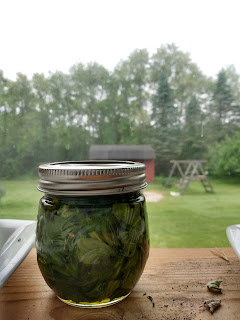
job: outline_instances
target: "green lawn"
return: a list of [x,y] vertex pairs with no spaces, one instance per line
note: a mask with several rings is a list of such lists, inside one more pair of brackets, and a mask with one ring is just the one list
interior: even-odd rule
[[151,247],[217,247],[230,246],[226,236],[226,227],[230,225],[240,223],[240,182],[230,181],[211,180],[215,193],[213,194],[205,193],[200,181],[191,182],[190,187],[183,196],[175,197],[170,195],[171,189],[164,189],[158,184],[153,184],[149,186],[149,190],[152,189],[161,191],[165,197],[163,200],[157,203],[148,203],[149,221],[151,236]]
[[[152,184],[148,186],[148,190],[156,190],[164,193],[164,198],[161,202],[147,204],[149,219],[149,223],[151,243],[151,247],[218,247],[229,246],[225,230],[228,225],[240,223],[240,182],[236,184],[236,181],[212,180],[215,193],[211,194],[205,193],[199,181],[192,182],[185,195],[177,197],[170,196],[171,189],[163,189],[159,183]],[[6,181],[2,180],[1,184],[6,190],[6,194],[0,201],[0,218],[29,219],[36,219],[37,214],[38,202],[42,194],[36,189],[37,185],[37,180],[28,180]]]
[[37,180],[8,180],[10,181],[2,180],[0,182],[2,187],[5,189],[6,193],[0,200],[0,218],[17,219],[36,220],[37,218],[38,203],[40,198],[43,195],[37,189],[38,184]]

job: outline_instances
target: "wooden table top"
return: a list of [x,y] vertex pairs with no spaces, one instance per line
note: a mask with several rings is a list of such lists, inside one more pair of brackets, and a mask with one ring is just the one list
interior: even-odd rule
[[[74,320],[92,320],[96,319],[107,320],[134,320],[138,319],[165,320],[189,320],[222,319],[233,320],[240,319],[240,263],[231,247],[222,249],[230,260],[226,261],[214,255],[209,248],[200,249],[151,249],[149,258],[143,274],[130,296],[116,305],[100,309],[82,309],[69,306],[60,301],[46,284],[39,271],[36,259],[36,250],[32,249],[29,255],[0,291],[0,320],[46,320],[50,319],[61,320],[69,319]],[[199,307],[205,299],[212,299],[216,298],[222,301],[221,307],[212,314],[207,310]],[[222,279],[222,294],[215,294],[207,290],[206,285],[209,280]],[[153,297],[155,304],[155,308],[147,297],[148,295]]]

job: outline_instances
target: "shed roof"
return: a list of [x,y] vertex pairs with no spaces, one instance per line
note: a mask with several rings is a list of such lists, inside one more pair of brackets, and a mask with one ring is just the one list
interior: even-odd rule
[[153,149],[150,145],[93,145],[90,147],[89,154],[89,159],[110,160],[148,160],[155,159],[155,153]]

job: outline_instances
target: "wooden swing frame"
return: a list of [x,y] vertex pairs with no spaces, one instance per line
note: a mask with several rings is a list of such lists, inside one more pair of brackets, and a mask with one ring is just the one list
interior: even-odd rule
[[192,180],[200,180],[206,192],[213,193],[214,193],[213,187],[212,186],[208,178],[207,173],[204,169],[204,164],[208,162],[205,160],[171,160],[172,167],[167,180],[164,186],[165,187],[167,187],[170,183],[171,178],[174,173],[175,170],[177,169],[181,176],[181,178],[179,182],[179,189],[181,194],[183,194],[186,190],[188,188],[189,184]]

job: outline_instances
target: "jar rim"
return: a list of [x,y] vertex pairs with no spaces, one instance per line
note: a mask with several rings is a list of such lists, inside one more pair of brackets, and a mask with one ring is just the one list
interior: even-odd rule
[[39,177],[39,183],[38,190],[42,192],[57,195],[67,195],[71,196],[86,195],[107,195],[125,193],[137,191],[144,188],[148,185],[145,181],[146,176],[145,173],[145,164],[137,162],[129,161],[97,160],[87,160],[85,161],[70,161],[49,163],[40,165],[38,169]]

